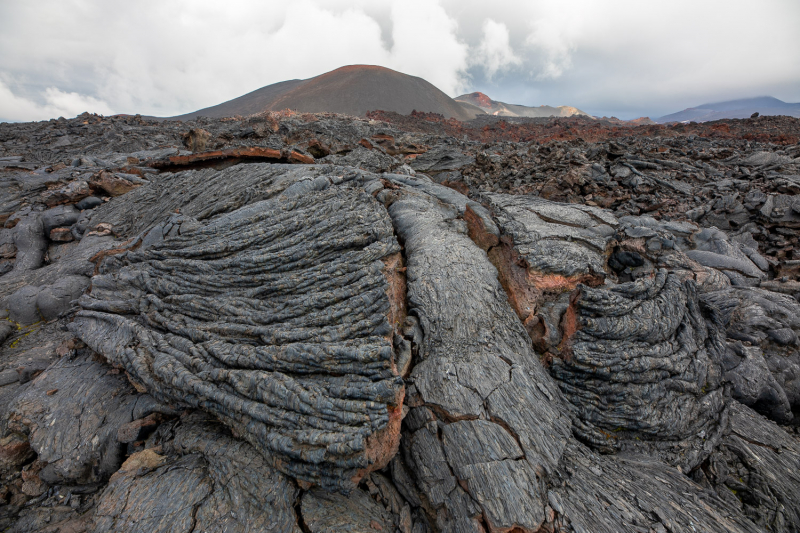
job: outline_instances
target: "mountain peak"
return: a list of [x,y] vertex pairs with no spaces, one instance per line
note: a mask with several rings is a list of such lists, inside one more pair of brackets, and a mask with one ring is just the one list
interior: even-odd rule
[[270,85],[224,103],[174,118],[186,121],[201,116],[216,118],[238,115],[249,115],[267,111],[290,109],[302,112],[330,112],[364,117],[368,111],[379,110],[395,112],[406,115],[415,110],[435,113],[460,120],[469,120],[482,113],[479,109],[462,105],[424,79],[377,65],[347,65],[309,79],[285,81]]
[[484,93],[480,92],[474,92],[469,94],[458,97],[457,100],[462,99],[461,101],[468,101],[474,105],[476,105],[479,107],[484,107],[488,108],[492,106],[492,99]]
[[752,114],[758,112],[761,116],[780,115],[786,115],[800,118],[800,103],[788,103],[771,96],[760,96],[758,97],[703,104],[661,117],[655,120],[659,123],[678,122],[702,122],[725,119],[740,119],[749,118]]
[[474,92],[456,97],[456,101],[478,107],[487,113],[499,116],[520,117],[544,117],[557,116],[564,117],[576,115],[588,115],[588,114],[574,107],[568,106],[560,106],[556,107],[545,105],[534,107],[506,103],[493,100],[487,95],[481,92]]

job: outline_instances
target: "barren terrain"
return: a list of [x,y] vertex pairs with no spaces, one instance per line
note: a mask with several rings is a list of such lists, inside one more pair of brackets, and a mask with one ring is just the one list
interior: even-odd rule
[[430,113],[371,112],[365,117],[288,111],[180,122],[91,115],[34,123],[0,124],[0,530],[18,532],[202,531],[387,532],[791,532],[800,529],[800,145],[800,118],[771,117],[673,125],[637,125],[579,117],[526,119],[483,116],[467,123]]

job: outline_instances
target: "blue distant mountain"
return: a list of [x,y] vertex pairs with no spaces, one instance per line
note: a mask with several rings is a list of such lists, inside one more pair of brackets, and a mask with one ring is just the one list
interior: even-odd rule
[[787,103],[773,97],[763,96],[759,97],[704,104],[655,119],[656,123],[681,122],[691,121],[700,122],[732,118],[748,118],[757,111],[760,115],[786,115],[800,118],[800,103]]

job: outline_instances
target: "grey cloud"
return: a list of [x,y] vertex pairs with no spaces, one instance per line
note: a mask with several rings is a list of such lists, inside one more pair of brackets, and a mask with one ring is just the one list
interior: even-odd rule
[[[504,75],[491,80],[476,68],[470,70],[473,88],[500,100],[531,105],[572,105],[598,115],[616,115],[627,119],[643,115],[658,116],[703,102],[769,94],[788,101],[800,101],[800,34],[794,29],[800,21],[800,3],[789,1],[745,2],[741,1],[657,2],[564,0],[557,2],[514,3],[498,1],[492,8],[492,17],[506,21],[511,34],[511,44],[524,63]],[[481,12],[476,1],[461,9],[460,25],[474,28],[474,21],[463,20],[471,13]]]
[[379,64],[428,79],[452,96],[477,89],[498,100],[525,105],[571,105],[596,115],[657,116],[709,101],[769,94],[787,101],[800,101],[800,4],[794,0],[623,1],[561,0],[531,1],[416,0],[412,1],[320,0],[249,2],[242,0],[148,2],[45,0],[30,3],[0,1],[0,119],[31,120],[90,111],[109,113],[178,114],[221,102],[262,86],[287,79],[310,77],[346,64],[362,63]]

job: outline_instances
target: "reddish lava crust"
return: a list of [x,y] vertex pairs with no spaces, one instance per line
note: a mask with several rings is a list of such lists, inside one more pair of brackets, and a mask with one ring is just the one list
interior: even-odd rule
[[[469,237],[486,252],[490,261],[497,268],[499,282],[507,295],[510,305],[523,324],[537,351],[543,355],[545,363],[552,357],[551,349],[555,348],[567,361],[571,358],[570,340],[579,328],[575,306],[580,296],[579,283],[594,287],[602,285],[605,275],[593,273],[569,276],[541,273],[532,270],[524,259],[517,253],[509,236],[497,237],[487,231],[481,218],[468,206],[463,217],[467,223]],[[538,314],[539,305],[549,296],[571,291],[570,304],[560,325],[562,340],[558,347],[548,346],[546,339],[549,334],[546,323]]]
[[413,111],[410,115],[402,115],[392,112],[372,111],[367,113],[367,118],[388,122],[403,130],[452,136],[460,138],[465,135],[472,140],[486,142],[510,141],[515,142],[545,142],[555,140],[565,141],[579,139],[591,142],[598,142],[610,139],[634,136],[645,137],[673,137],[693,135],[717,139],[739,139],[783,145],[792,145],[800,142],[800,119],[786,116],[766,116],[753,119],[730,119],[701,123],[687,123],[640,125],[616,124],[609,120],[580,117],[521,118],[508,119],[481,116],[471,122],[463,122],[437,114]]
[[246,147],[195,153],[190,155],[169,157],[168,162],[156,162],[149,165],[160,170],[171,170],[197,168],[214,165],[220,162],[225,162],[232,164],[247,160],[296,163],[301,164],[314,164],[314,158],[295,151],[278,150],[262,147]]

